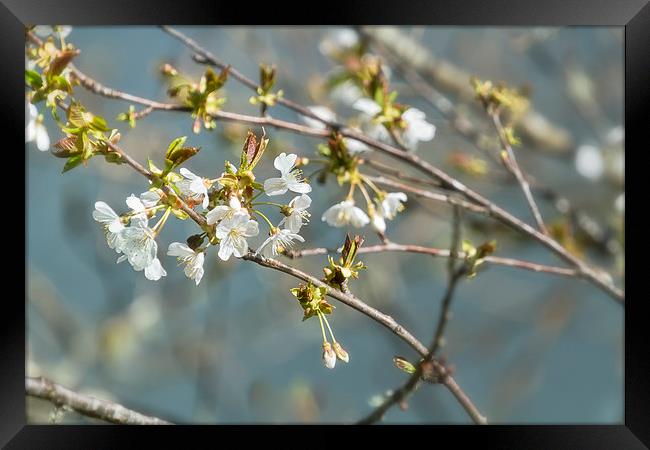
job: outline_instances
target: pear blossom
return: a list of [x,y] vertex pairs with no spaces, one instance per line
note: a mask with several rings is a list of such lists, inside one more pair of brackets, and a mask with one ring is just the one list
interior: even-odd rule
[[259,234],[258,223],[250,218],[247,214],[241,212],[236,214],[231,218],[225,219],[220,222],[216,229],[216,236],[220,241],[218,255],[222,260],[227,261],[233,253],[237,257],[242,257],[247,253],[248,249],[246,238],[256,236]]
[[213,209],[208,212],[206,216],[208,225],[211,225],[225,219],[231,219],[235,214],[240,213],[248,214],[247,210],[241,207],[241,204],[239,200],[236,196],[231,196],[228,205],[218,205]]
[[297,158],[297,154],[287,154],[283,152],[274,159],[274,167],[281,172],[281,177],[267,179],[264,183],[264,189],[267,195],[272,196],[285,194],[289,190],[298,193],[307,193],[311,192],[311,186],[302,179],[302,172],[299,170],[294,170],[295,163]]
[[197,286],[199,284],[204,274],[203,264],[205,255],[202,251],[197,252],[185,244],[177,242],[172,242],[169,246],[167,254],[169,256],[176,256],[179,262],[185,265],[184,273],[189,278],[194,280]]
[[391,220],[395,218],[396,214],[404,209],[404,207],[402,203],[407,201],[407,197],[405,193],[401,192],[396,192],[392,193],[387,193],[381,204],[381,209],[384,217]]
[[28,104],[29,112],[29,120],[25,132],[25,142],[30,142],[35,141],[38,149],[41,151],[47,151],[50,146],[50,139],[46,128],[43,122],[43,116],[39,114],[37,109],[32,103]]
[[417,146],[418,142],[424,142],[432,140],[435,136],[436,128],[433,124],[428,123],[425,119],[425,113],[416,108],[409,108],[402,114],[401,118],[405,122],[407,127],[402,134],[402,139],[408,148],[414,150]]
[[95,203],[95,209],[92,214],[94,220],[102,224],[103,224],[106,234],[106,238],[109,248],[115,249],[118,243],[122,231],[125,227],[121,220],[120,216],[116,214],[112,208],[104,202],[100,201]]
[[72,26],[62,25],[55,26],[45,25],[38,25],[33,28],[35,34],[41,37],[47,37],[56,33],[58,33],[61,37],[65,39],[69,35],[72,30]]
[[[323,106],[309,106],[307,109],[311,111],[315,115],[320,118],[327,121],[332,122],[336,121],[336,114],[330,108]],[[322,122],[313,118],[305,116],[301,116],[302,119],[310,128],[325,129],[326,125]]]
[[362,227],[368,224],[370,220],[364,211],[354,205],[354,200],[346,200],[334,205],[324,212],[322,216],[322,221],[326,221],[330,226],[341,227],[350,224],[358,228]]
[[189,198],[197,203],[202,201],[201,205],[204,209],[207,208],[209,201],[207,188],[204,179],[196,175],[187,169],[181,167],[180,172],[184,179],[176,183],[176,185],[184,196]]
[[283,229],[281,230],[276,228],[266,240],[261,245],[257,250],[256,253],[261,253],[265,257],[269,258],[276,257],[279,253],[279,249],[288,249],[292,247],[294,239],[304,243],[304,238],[288,229]]
[[307,211],[312,201],[308,195],[304,194],[294,197],[288,204],[291,213],[280,221],[279,226],[286,223],[286,228],[295,233],[298,233],[303,225],[307,222],[310,215]]

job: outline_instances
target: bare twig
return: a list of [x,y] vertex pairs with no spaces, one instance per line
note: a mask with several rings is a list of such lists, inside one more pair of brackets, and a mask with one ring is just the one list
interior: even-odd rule
[[[575,277],[579,275],[575,269],[544,265],[512,258],[507,258],[488,255],[483,260],[488,263],[543,273],[553,274],[570,277]],[[430,255],[436,257],[450,257],[450,250],[416,245],[407,245],[394,243],[390,243],[359,247],[358,254],[370,253],[399,252],[416,253]],[[298,258],[306,256],[323,255],[330,253],[336,253],[337,249],[317,248],[290,251],[285,254],[290,258]],[[464,252],[458,252],[458,257],[463,258],[466,256]]]
[[498,111],[492,110],[488,112],[496,129],[501,144],[507,153],[507,160],[502,157],[505,167],[515,176],[523,191],[527,202],[539,229],[546,235],[549,234],[545,225],[538,207],[531,192],[530,186],[527,179],[523,174],[518,164],[513,150],[506,136],[505,131],[500,119]]
[[26,395],[48,400],[58,407],[67,407],[83,415],[116,424],[133,425],[170,425],[173,423],[154,417],[145,415],[127,408],[117,403],[99,399],[73,391],[44,377],[26,377]]

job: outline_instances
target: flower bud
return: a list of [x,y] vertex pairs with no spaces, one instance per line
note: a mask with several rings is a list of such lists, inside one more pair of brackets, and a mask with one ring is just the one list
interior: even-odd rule
[[326,368],[332,369],[335,367],[336,359],[336,354],[332,348],[331,344],[328,342],[323,342],[323,353],[322,357]]
[[335,353],[338,358],[339,359],[347,363],[349,362],[349,356],[347,352],[338,342],[334,342],[333,345],[333,349]]
[[167,63],[166,63],[161,67],[161,71],[163,75],[171,76],[175,76],[178,75],[178,71],[171,65]]

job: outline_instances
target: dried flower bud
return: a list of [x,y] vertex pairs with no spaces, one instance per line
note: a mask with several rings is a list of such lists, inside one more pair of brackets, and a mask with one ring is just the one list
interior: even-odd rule
[[339,359],[347,363],[349,362],[349,356],[347,352],[338,342],[334,342],[333,344],[333,348],[335,353],[338,358]]
[[323,355],[322,355],[325,366],[330,369],[334,369],[336,362],[336,354],[332,348],[331,344],[328,342],[324,342],[323,345]]

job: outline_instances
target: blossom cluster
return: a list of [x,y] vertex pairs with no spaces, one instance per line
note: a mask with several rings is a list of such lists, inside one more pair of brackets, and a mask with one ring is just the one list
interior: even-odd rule
[[[201,177],[183,166],[177,174],[169,169],[163,177],[173,189],[171,196],[155,186],[138,197],[131,195],[125,200],[130,212],[120,215],[104,202],[96,202],[93,218],[104,226],[108,246],[121,255],[117,262],[128,261],[135,271],[143,271],[147,279],[158,280],[167,274],[157,255],[158,245],[156,240],[171,213],[182,219],[187,218],[187,212],[183,211],[175,197],[179,197],[188,208],[196,209],[205,220],[206,225],[203,234],[189,236],[187,243],[171,242],[166,255],[175,257],[184,268],[184,274],[198,285],[203,277],[206,254],[210,246],[218,246],[217,257],[226,262],[233,256],[240,258],[249,253],[249,240],[260,234],[258,216],[269,226],[269,235],[258,247],[256,252],[266,257],[275,257],[291,247],[295,241],[305,242],[303,237],[298,234],[309,218],[311,186],[303,179],[301,171],[295,167],[298,155],[282,153],[275,158],[274,165],[280,176],[267,179],[263,184],[255,182],[254,169],[269,141],[263,138],[258,144],[254,134],[249,132],[239,169],[229,162],[225,162],[225,171],[217,178],[213,179]],[[255,201],[261,193],[273,198],[289,191],[299,194],[286,204]],[[282,218],[275,226],[258,207],[263,205],[275,206],[280,210]],[[183,150],[184,138],[173,142],[167,154],[170,159]],[[163,215],[153,227],[149,227],[149,220],[164,209]],[[164,174],[150,162],[150,168],[154,174]]]

